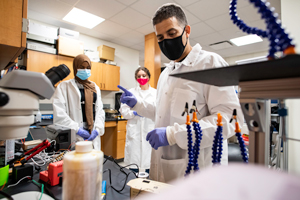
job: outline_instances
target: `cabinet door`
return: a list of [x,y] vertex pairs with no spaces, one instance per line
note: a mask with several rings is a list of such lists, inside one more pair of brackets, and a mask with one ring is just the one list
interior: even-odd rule
[[103,85],[102,89],[104,90],[115,91],[119,91],[119,88],[116,86],[120,84],[120,67],[111,65],[109,65],[101,63],[101,64],[103,68]]
[[102,80],[103,80],[102,75],[103,77],[102,69],[102,65],[100,63],[92,62],[91,71],[91,75],[89,79],[90,80],[96,83],[101,90],[103,85]]
[[58,55],[58,65],[63,64],[65,64],[70,70],[70,74],[63,80],[69,80],[74,78],[73,67],[73,59],[75,58],[64,56]]
[[49,69],[55,66],[58,66],[58,62],[57,55],[39,52],[37,51],[28,50],[27,53],[27,71],[32,71],[37,72],[44,73]]
[[15,63],[16,58],[22,53],[26,46],[26,33],[22,32],[22,18],[27,18],[27,7],[28,3],[27,0],[0,0],[0,25],[1,23],[0,30],[0,70],[8,67]]

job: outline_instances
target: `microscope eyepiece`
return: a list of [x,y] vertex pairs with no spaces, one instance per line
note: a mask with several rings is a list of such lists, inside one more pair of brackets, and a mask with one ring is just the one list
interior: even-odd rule
[[69,69],[65,64],[63,64],[59,65],[60,66],[50,68],[45,74],[50,80],[51,81],[53,86],[57,83],[65,78],[70,74],[70,70]]

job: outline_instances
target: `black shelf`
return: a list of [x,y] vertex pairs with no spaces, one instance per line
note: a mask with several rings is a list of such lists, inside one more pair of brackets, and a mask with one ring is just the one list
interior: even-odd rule
[[226,67],[216,68],[204,70],[200,70],[189,72],[180,73],[169,75],[176,77],[212,85],[219,86],[227,86],[238,85],[239,82],[246,81],[263,80],[272,79],[287,78],[300,77],[300,55],[296,54],[288,55],[283,58],[278,59],[274,60],[266,61],[241,65],[235,65]]

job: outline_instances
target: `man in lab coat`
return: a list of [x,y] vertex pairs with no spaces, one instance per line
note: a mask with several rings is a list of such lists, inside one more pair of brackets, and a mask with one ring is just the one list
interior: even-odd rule
[[184,13],[180,6],[173,4],[165,4],[157,10],[152,20],[159,45],[162,51],[171,61],[167,64],[165,69],[160,76],[157,87],[157,96],[156,103],[153,103],[136,99],[131,93],[126,90],[121,99],[122,103],[125,103],[142,116],[154,119],[156,128],[152,131],[148,133],[147,138],[153,148],[152,153],[150,171],[150,178],[158,181],[167,182],[183,176],[188,162],[187,150],[187,144],[186,117],[181,115],[187,101],[190,107],[195,99],[196,101],[196,106],[199,112],[197,116],[203,134],[200,146],[200,153],[198,160],[200,170],[206,167],[212,166],[212,146],[217,126],[217,113],[221,113],[223,125],[223,151],[221,164],[228,165],[228,153],[227,138],[234,136],[234,126],[229,123],[232,116],[233,109],[237,109],[238,113],[238,122],[243,123],[243,117],[238,98],[233,87],[218,87],[197,82],[190,81],[169,76],[170,74],[221,67],[229,65],[217,54],[203,50],[199,44],[192,47],[189,41],[191,30]]

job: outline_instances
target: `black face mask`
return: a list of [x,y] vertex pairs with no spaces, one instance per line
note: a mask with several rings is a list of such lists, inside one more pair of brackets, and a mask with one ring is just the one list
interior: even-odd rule
[[182,44],[182,37],[185,30],[185,27],[181,35],[182,36],[175,37],[177,38],[169,39],[164,39],[163,41],[159,42],[158,41],[161,50],[168,59],[172,60],[176,60],[180,58],[183,53],[185,48],[187,44],[187,40],[185,45]]

